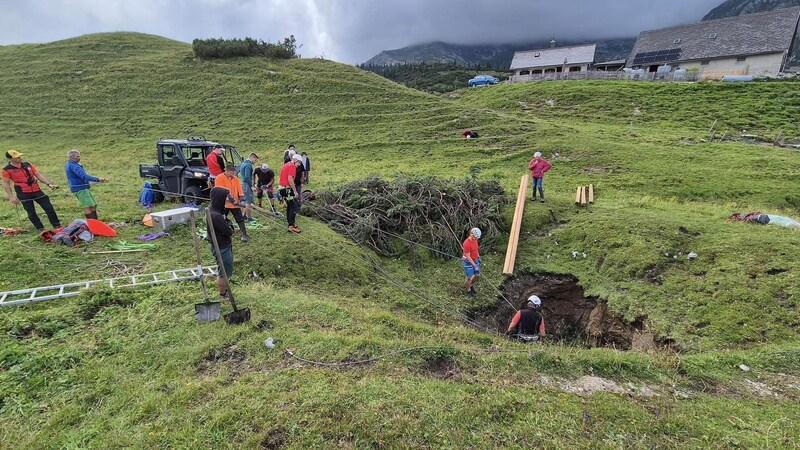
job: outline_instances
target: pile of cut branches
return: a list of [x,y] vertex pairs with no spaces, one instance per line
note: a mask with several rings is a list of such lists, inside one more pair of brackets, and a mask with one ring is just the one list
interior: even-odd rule
[[371,177],[364,180],[353,182],[334,192],[318,193],[314,201],[303,204],[305,213],[326,222],[332,227],[362,245],[372,248],[379,254],[393,257],[415,252],[420,244],[428,248],[433,255],[444,257],[461,257],[461,245],[472,227],[479,227],[483,232],[481,243],[482,249],[490,248],[492,243],[504,228],[500,213],[501,206],[506,202],[502,187],[495,181],[482,182],[469,178],[462,180],[446,180],[433,177],[413,178],[401,178],[391,181]]

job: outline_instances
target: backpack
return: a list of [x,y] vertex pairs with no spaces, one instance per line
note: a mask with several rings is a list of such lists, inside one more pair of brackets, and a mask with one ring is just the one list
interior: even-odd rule
[[50,237],[50,242],[63,244],[72,247],[78,244],[80,240],[87,241],[92,241],[94,236],[89,230],[89,228],[85,220],[80,219],[76,219],[69,225],[63,228],[55,234]]
[[154,193],[152,189],[152,186],[150,182],[145,182],[142,191],[140,195],[139,202],[142,206],[149,209],[153,207],[154,201]]

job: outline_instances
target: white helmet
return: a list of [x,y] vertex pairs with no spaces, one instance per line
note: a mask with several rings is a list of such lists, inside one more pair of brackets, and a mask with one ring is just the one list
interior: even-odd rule
[[478,239],[480,239],[482,234],[481,230],[478,228],[476,227],[471,229],[470,233],[474,235]]
[[528,299],[528,306],[540,307],[541,305],[541,300],[538,296],[534,295],[531,295]]

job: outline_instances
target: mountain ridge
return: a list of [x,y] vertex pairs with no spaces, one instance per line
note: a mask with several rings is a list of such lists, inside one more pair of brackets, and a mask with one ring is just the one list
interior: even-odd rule
[[[454,62],[461,65],[488,65],[498,70],[507,70],[515,51],[527,50],[550,47],[550,42],[543,40],[533,40],[519,43],[483,44],[472,45],[449,43],[439,41],[412,45],[396,49],[382,51],[365,62],[365,66],[385,66],[401,64],[415,64],[424,62],[449,63]],[[707,13],[700,21],[704,21],[800,6],[800,0],[726,0]],[[637,37],[626,37],[626,38],[591,40],[572,40],[568,39],[558,42],[557,46],[577,45],[597,42],[596,62],[628,58]]]

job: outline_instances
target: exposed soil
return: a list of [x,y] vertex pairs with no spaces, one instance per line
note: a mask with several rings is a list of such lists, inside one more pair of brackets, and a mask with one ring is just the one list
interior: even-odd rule
[[204,374],[213,373],[219,370],[221,366],[228,366],[230,373],[230,378],[234,379],[238,378],[240,374],[252,371],[253,367],[249,364],[245,351],[239,348],[234,344],[227,344],[221,348],[209,350],[209,353],[198,362],[197,367],[199,373]]
[[[583,344],[592,347],[609,347],[626,350],[647,351],[657,347],[655,336],[645,329],[645,317],[640,318],[631,324],[609,310],[606,301],[595,297],[587,297],[575,276],[547,273],[523,273],[515,277],[508,278],[500,288],[506,298],[517,308],[522,309],[528,297],[535,294],[542,299],[541,312],[544,318],[548,334],[557,341]],[[504,298],[498,298],[497,302],[491,307],[474,313],[476,319],[501,333],[505,332],[515,311]]]

